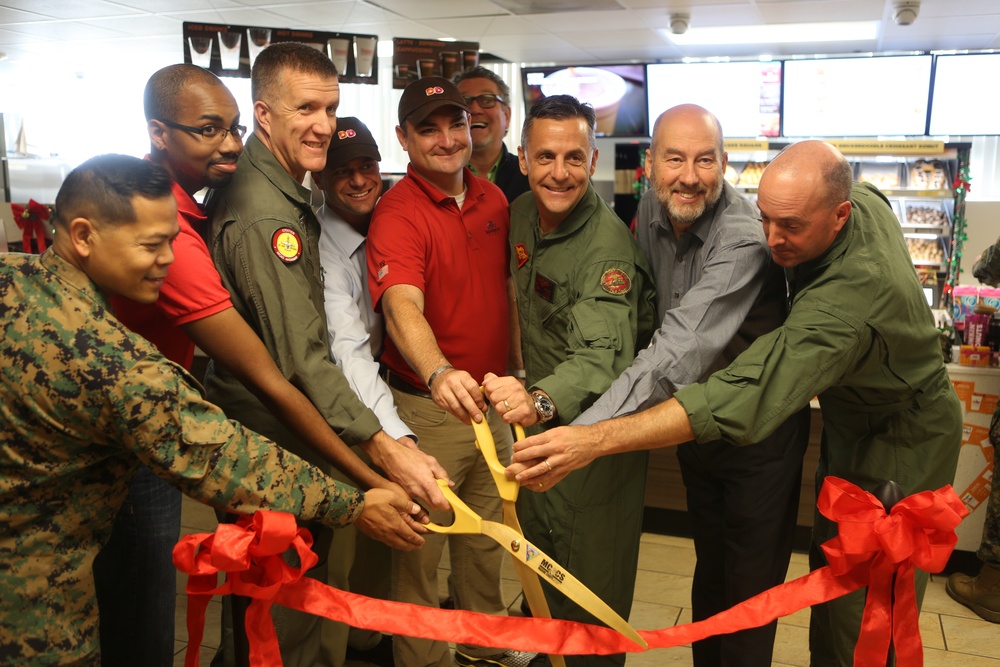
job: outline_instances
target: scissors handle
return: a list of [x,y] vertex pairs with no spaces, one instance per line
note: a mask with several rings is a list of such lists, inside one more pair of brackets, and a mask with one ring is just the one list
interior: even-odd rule
[[487,420],[479,422],[472,421],[476,440],[476,445],[482,453],[496,485],[501,499],[512,501],[516,500],[520,486],[517,481],[507,478],[504,472],[505,468],[500,462],[496,450],[495,440]]
[[451,525],[446,526],[430,522],[423,525],[430,531],[443,534],[480,534],[482,530],[482,519],[463,501],[453,491],[446,480],[438,479],[437,482],[443,494],[450,504],[455,517]]

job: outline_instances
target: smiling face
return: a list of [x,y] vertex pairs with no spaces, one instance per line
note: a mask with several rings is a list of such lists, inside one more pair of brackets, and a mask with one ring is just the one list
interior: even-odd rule
[[373,210],[382,190],[382,182],[378,161],[367,157],[357,157],[334,169],[326,169],[318,176],[318,183],[325,195],[326,204],[362,234],[366,234]]
[[454,106],[447,105],[437,108],[416,125],[408,117],[405,121],[406,131],[397,125],[397,138],[409,157],[410,163],[416,172],[439,188],[445,194],[453,196],[461,193],[463,169],[471,156],[471,140],[469,130],[468,115],[465,111]]
[[[473,152],[477,154],[481,151],[487,154],[498,154],[510,123],[511,111],[508,100],[504,100],[504,104],[498,103],[491,108],[484,109],[475,100],[469,104],[471,113],[470,126]],[[500,96],[501,92],[495,82],[483,78],[467,78],[457,83],[458,88],[464,97],[476,97],[486,94]]]
[[685,106],[668,110],[657,121],[651,146],[646,153],[645,167],[656,197],[666,211],[671,222],[682,231],[691,225],[719,200],[723,187],[723,179],[728,157],[721,149],[722,138],[714,118],[700,107]]
[[155,199],[137,196],[132,199],[135,221],[120,224],[102,223],[77,218],[69,224],[71,235],[76,239],[85,272],[105,292],[122,296],[140,303],[155,303],[169,266],[174,260],[171,244],[179,232],[175,199],[171,196]]
[[[237,160],[243,149],[242,138],[228,131],[222,140],[207,138],[186,130],[168,127],[154,118],[148,124],[154,160],[163,166],[185,191],[192,194],[206,187],[214,188],[226,185],[235,173]],[[185,85],[177,99],[175,117],[168,119],[176,123],[199,128],[210,125],[220,128],[229,128],[239,123],[240,115],[236,101],[225,85],[194,81]]]
[[597,163],[598,151],[591,145],[589,128],[584,118],[575,117],[563,120],[544,118],[535,119],[523,139],[524,145],[518,149],[519,161],[522,173],[527,175],[531,190],[535,196],[543,232],[549,232],[555,229],[569,216],[586,193]]
[[301,184],[307,171],[320,171],[325,166],[329,141],[336,128],[336,113],[340,98],[338,78],[284,68],[281,73],[280,85],[275,87],[274,100],[255,100],[255,119],[262,132],[261,139],[289,174]]

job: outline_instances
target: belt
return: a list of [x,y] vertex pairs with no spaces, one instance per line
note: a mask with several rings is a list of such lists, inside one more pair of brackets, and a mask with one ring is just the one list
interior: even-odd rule
[[384,378],[388,385],[393,388],[405,393],[423,398],[432,399],[432,393],[417,388],[397,374],[386,368]]

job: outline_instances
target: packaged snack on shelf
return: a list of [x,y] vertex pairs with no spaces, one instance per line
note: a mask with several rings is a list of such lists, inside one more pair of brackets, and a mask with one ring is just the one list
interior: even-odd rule
[[959,360],[960,365],[979,366],[990,366],[991,360],[991,349],[987,346],[979,346],[963,345],[960,347]]
[[1000,288],[986,287],[979,287],[979,298],[986,306],[991,307],[995,310],[1000,310]]
[[954,288],[953,293],[953,317],[955,328],[960,330],[964,329],[966,315],[972,313],[978,301],[978,288],[975,286],[967,286],[959,285]]

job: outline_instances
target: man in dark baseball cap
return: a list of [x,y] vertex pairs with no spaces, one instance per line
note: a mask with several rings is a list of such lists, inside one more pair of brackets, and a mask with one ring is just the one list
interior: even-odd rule
[[404,90],[398,106],[399,123],[402,127],[407,119],[417,124],[424,120],[431,112],[443,106],[452,105],[469,113],[469,109],[464,97],[456,85],[447,79],[440,77],[426,77],[410,83]]
[[[381,315],[374,312],[368,290],[365,251],[369,223],[383,187],[379,164],[381,157],[376,141],[364,123],[353,117],[338,117],[336,130],[330,140],[325,169],[312,173],[314,181],[324,194],[324,203],[317,213],[320,224],[319,254],[324,276],[323,290],[331,359],[339,366],[362,402],[371,407],[388,436],[416,448],[411,430],[398,418],[390,389],[379,375],[378,359],[383,349],[384,327]],[[391,594],[389,583],[391,554],[355,529],[347,528],[357,534],[345,540],[338,534],[333,547],[354,548],[354,559],[349,579],[350,591],[386,600]],[[377,632],[351,628],[347,640],[346,658],[382,666],[392,666],[392,638]],[[333,632],[324,635],[324,642],[337,637]]]
[[[496,411],[489,410],[479,387],[484,376],[495,369],[504,375],[509,364],[511,311],[507,244],[509,221],[506,199],[499,187],[474,175],[467,167],[472,151],[468,106],[456,85],[441,77],[427,77],[408,84],[400,99],[396,136],[410,160],[406,176],[385,193],[376,208],[368,238],[368,274],[373,306],[384,314],[388,333],[385,352],[381,357],[399,414],[419,438],[419,449],[436,457],[455,482],[454,492],[482,516],[501,516],[501,502],[484,457],[478,452],[470,421],[489,423],[500,461],[508,460],[512,447],[510,432]],[[437,568],[446,542],[451,558],[456,606],[465,610],[501,615],[506,613],[500,575],[505,551],[481,536],[428,535],[427,546],[416,558],[392,558],[395,599],[437,607]],[[418,667],[452,664],[448,643],[396,635],[393,640],[395,664]],[[456,645],[454,661],[462,667],[524,666],[535,656],[503,648]],[[434,520],[449,521],[445,512],[436,512]]]

